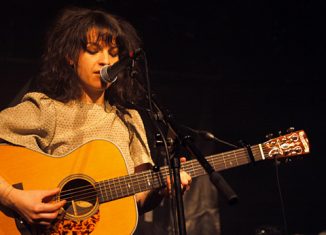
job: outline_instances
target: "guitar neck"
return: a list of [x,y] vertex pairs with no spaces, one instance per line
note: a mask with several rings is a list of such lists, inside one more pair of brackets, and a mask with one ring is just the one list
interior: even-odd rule
[[[156,172],[149,170],[134,174],[97,182],[97,189],[99,196],[100,202],[105,202],[114,200],[135,194],[135,193],[164,187],[166,178],[169,174],[168,166],[160,167],[160,171]],[[242,148],[235,150],[226,152],[206,157],[207,160],[216,171],[232,168],[250,163],[250,159],[246,148]],[[193,178],[206,174],[206,172],[197,160],[191,160],[182,164],[182,169],[186,171]],[[256,161],[265,159],[262,145],[256,145],[251,147],[251,150]]]
[[[286,135],[275,138],[261,144],[251,146],[250,149],[244,148],[217,154],[215,155],[207,156],[206,159],[216,171],[232,168],[250,163],[252,157],[254,161],[258,161],[273,158],[291,157],[299,155],[308,154],[310,151],[309,142],[304,131],[300,130]],[[150,170],[134,174],[106,180],[96,183],[97,190],[100,202],[110,201],[132,195],[136,193],[148,190],[160,188],[165,186],[165,180],[169,174],[169,168],[166,165],[157,172]],[[207,173],[196,159],[183,163],[181,167],[193,178],[206,174]]]
[[[219,171],[236,167],[243,165],[249,164],[251,161],[248,152],[246,148],[241,148],[239,149],[225,152],[213,155],[206,157],[206,159],[209,163],[214,169],[215,171]],[[197,160],[192,160],[185,163],[181,168],[188,172],[193,178],[195,177],[207,174],[205,170]],[[262,146],[260,145],[250,146],[255,161],[264,160],[265,158],[265,154]]]

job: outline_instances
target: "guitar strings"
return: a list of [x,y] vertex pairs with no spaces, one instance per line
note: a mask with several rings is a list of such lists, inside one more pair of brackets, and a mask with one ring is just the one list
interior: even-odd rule
[[[90,189],[95,189],[91,186],[81,186],[83,187],[79,187],[72,189],[61,191],[64,193],[69,191],[72,192],[70,195],[73,194],[75,194],[79,192],[84,192]],[[143,186],[144,178],[148,178],[148,172],[145,172],[137,174],[142,176],[137,178],[139,178],[139,179],[135,181],[129,181],[132,183],[136,183],[138,182],[138,185],[141,191],[143,188],[142,184]],[[110,179],[112,180],[102,181],[105,182],[112,181],[113,183],[113,188],[111,184],[107,186],[101,186],[100,183],[102,182],[98,182],[97,185],[99,185],[98,189],[101,191],[104,189],[110,188],[114,189],[116,179]],[[197,163],[197,167],[193,167],[192,171],[195,172],[201,171],[203,170]],[[213,161],[214,165],[223,162],[226,166],[225,161],[225,159],[221,160],[215,160]],[[120,187],[120,191],[127,191],[129,192],[128,188],[124,188],[120,186],[122,185],[117,185]],[[239,158],[239,155],[236,159],[237,162],[239,162],[239,160],[243,160],[242,159],[241,155]],[[241,161],[241,163],[245,162],[245,163],[249,162],[246,160],[248,159],[246,156],[245,160],[247,161]],[[115,189],[117,195],[119,198],[119,195],[118,190]],[[69,192],[65,194],[61,194],[64,196],[69,195]],[[134,189],[133,193],[137,192]],[[190,162],[188,163],[192,163],[194,162]],[[139,183],[140,181],[141,183],[140,185]],[[257,151],[254,152],[257,153]],[[85,190],[80,190],[83,189]],[[103,190],[106,191],[108,190]]]
[[[101,191],[104,191],[106,195],[108,201],[116,199],[143,191],[147,189],[153,188],[157,188],[162,186],[161,181],[158,173],[154,173],[150,169],[147,171],[141,172],[136,174],[115,178],[103,181],[96,183],[96,186],[99,191],[100,195],[104,200],[104,196]],[[221,170],[230,168],[234,167],[238,165],[242,165],[251,161],[245,148],[240,149],[205,157],[213,165],[215,170]],[[190,175],[200,176],[205,174],[204,170],[197,160],[192,160],[182,164],[182,169],[186,169]],[[72,189],[61,191],[65,192],[68,200],[70,199],[68,195],[75,194],[79,192],[78,190],[82,189],[82,188],[86,189],[86,194],[83,195],[88,195],[90,188],[94,193],[94,188],[91,186],[83,186]],[[261,150],[258,145],[251,147],[252,152],[255,160],[259,160],[263,159],[264,155],[260,156],[267,151],[265,146],[263,146],[263,153],[262,154]],[[168,174],[168,169],[165,165],[161,171],[165,178]],[[91,199],[97,199],[97,193],[95,193],[95,196],[93,195],[85,197],[79,197],[80,200],[87,199],[91,196]],[[124,183],[127,183],[126,178],[132,179],[128,183],[128,188],[120,184],[124,178]],[[131,183],[137,185],[139,189],[137,190],[135,186],[133,187],[130,186]],[[152,179],[151,184],[146,183],[149,179],[150,176]],[[111,193],[115,189],[115,196]],[[108,188],[111,194],[108,195]],[[157,177],[153,177],[153,173],[156,176]],[[134,189],[131,193],[130,189]],[[220,156],[222,158],[215,158]],[[236,164],[233,164],[235,160]],[[118,187],[121,190],[117,190]],[[72,193],[66,193],[70,191]]]
[[[74,200],[76,195],[78,195],[77,200],[96,200],[98,192],[102,198],[106,198],[102,191],[106,194],[107,201],[116,199],[149,189],[154,187],[149,187],[147,181],[151,175],[152,180],[152,184],[155,187],[153,188],[161,186],[160,180],[158,178],[158,174],[149,170],[142,172],[117,178],[115,178],[95,183],[95,188],[91,185],[82,186],[69,189],[61,191],[60,196],[69,202],[70,200]],[[214,165],[214,170],[220,165],[221,169],[231,168],[237,165],[242,165],[250,162],[246,150],[242,148],[241,149],[206,157],[209,162]],[[195,160],[192,160],[182,164],[182,169],[189,168],[187,171],[191,175],[196,174],[194,175],[198,176],[205,173],[205,172],[201,165]],[[260,150],[257,146],[253,146],[252,151],[254,156],[261,154]],[[161,173],[166,177],[168,174],[166,167],[162,167]],[[129,182],[128,186],[122,186],[120,182],[127,183],[126,178],[129,178]],[[228,165],[227,164],[232,158],[237,164],[232,163]],[[221,156],[222,159],[216,158],[217,156]],[[241,152],[240,156],[235,152]],[[135,184],[138,186],[139,190],[137,190]],[[132,182],[133,187],[129,187]],[[152,177],[154,173],[156,177]],[[130,189],[134,189],[131,192]],[[115,191],[115,194],[111,193]]]
[[[92,193],[93,191],[93,187],[91,186],[82,186],[84,187],[80,187],[64,191],[62,192],[66,192],[68,191],[73,192],[69,194],[75,194],[86,190],[86,193],[88,193],[87,190],[92,189]],[[141,177],[139,177],[139,180],[136,180],[137,183],[137,181],[143,183],[144,177],[148,177],[148,172],[144,172],[144,173],[138,175],[144,175]],[[101,191],[104,189],[108,188],[112,188],[114,189],[111,184],[109,185],[110,187],[105,186],[104,184],[103,188],[99,183],[102,183],[100,182],[96,185],[99,185],[98,189]],[[191,171],[195,172],[199,170],[201,171],[203,170],[200,165],[199,167],[197,166],[198,167],[193,167],[193,170]],[[119,185],[120,187],[120,191],[127,191],[129,192],[128,188],[124,188]],[[142,185],[144,184],[139,184],[140,191],[141,190],[143,189]],[[238,160],[241,160],[241,157],[238,157],[236,162],[240,162]],[[116,191],[117,197],[119,197],[119,194],[117,190]],[[249,161],[241,161],[241,163],[245,162],[246,163]],[[112,181],[114,186],[114,180],[111,179],[110,181]],[[135,183],[135,180],[130,182]],[[133,193],[137,192],[134,189]],[[219,160],[217,162],[221,162],[223,161]],[[214,164],[216,164],[217,161],[212,161],[215,162]],[[85,189],[83,190],[79,190],[83,188]],[[79,197],[79,198],[83,199],[83,198]],[[83,197],[85,198],[89,198],[87,197]],[[65,194],[68,195],[69,193]],[[126,189],[128,190],[123,190]],[[78,195],[80,196],[80,194]]]

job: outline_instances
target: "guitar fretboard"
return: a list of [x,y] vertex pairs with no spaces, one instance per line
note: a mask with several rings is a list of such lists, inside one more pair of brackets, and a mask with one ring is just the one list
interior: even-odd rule
[[[102,181],[96,183],[96,187],[100,203],[106,202],[133,195],[139,192],[164,187],[165,183],[165,180],[169,174],[169,170],[167,166],[164,166],[157,172],[150,170],[138,173]],[[236,150],[226,152],[206,157],[206,159],[213,167],[217,171],[219,171],[247,164],[251,162],[248,152],[246,148],[241,148]],[[182,169],[186,171],[193,178],[206,174],[206,172],[196,159],[185,162],[182,165]],[[255,161],[263,160],[265,157],[264,148],[261,144],[250,147]]]

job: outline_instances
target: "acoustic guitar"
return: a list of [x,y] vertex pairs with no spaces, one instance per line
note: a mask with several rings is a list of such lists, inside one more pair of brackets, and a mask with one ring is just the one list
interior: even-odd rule
[[[0,174],[16,188],[27,190],[60,188],[60,193],[52,200],[68,200],[62,211],[51,227],[45,231],[31,226],[24,221],[13,211],[0,205],[0,235],[31,234],[90,234],[94,235],[105,234],[132,234],[137,226],[138,218],[137,206],[134,195],[139,192],[164,187],[164,181],[169,174],[168,166],[162,166],[159,171],[149,170],[129,175],[125,161],[119,149],[114,143],[104,140],[93,140],[82,145],[63,157],[55,157],[21,147],[6,145],[0,146]],[[309,142],[304,131],[300,130],[250,147],[249,152],[247,148],[241,148],[206,157],[209,163],[218,171],[243,165],[255,161],[278,158],[287,158],[310,153]],[[182,164],[182,168],[190,174],[193,178],[199,176],[207,174],[197,160],[191,160]]]

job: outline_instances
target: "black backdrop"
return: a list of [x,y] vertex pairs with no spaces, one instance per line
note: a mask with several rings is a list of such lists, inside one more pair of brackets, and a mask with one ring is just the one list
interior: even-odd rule
[[[325,52],[325,4],[323,0],[315,1],[220,1],[180,2],[158,0],[146,1],[102,1],[57,1],[53,2],[21,1],[3,2],[1,9],[0,68],[1,82],[1,108],[8,106],[18,94],[27,82],[36,75],[45,30],[58,9],[71,3],[84,6],[99,5],[129,20],[138,30],[143,40],[149,63],[152,87],[175,116],[178,122],[192,127],[210,130],[219,137],[235,143],[240,139],[252,144],[263,142],[266,134],[285,130],[292,126],[306,131],[311,143],[311,154],[292,163],[279,165],[279,174],[284,200],[289,233],[315,234],[326,229],[324,167],[326,162],[324,154],[324,106],[325,96],[322,81],[325,74],[324,64]],[[240,197],[240,203],[229,207],[224,201],[220,202],[221,221],[223,234],[252,234],[256,227],[267,225],[283,227],[280,204],[276,183],[275,168],[272,162],[263,162],[254,166],[244,166],[222,172],[224,176]],[[217,151],[223,150],[217,146]]]

